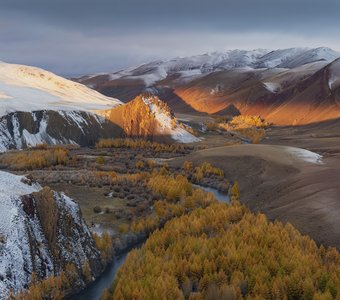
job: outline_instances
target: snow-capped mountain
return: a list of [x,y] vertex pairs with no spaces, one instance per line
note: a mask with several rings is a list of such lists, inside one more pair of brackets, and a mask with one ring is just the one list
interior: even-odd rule
[[195,78],[200,75],[216,71],[227,70],[239,68],[250,68],[254,69],[263,68],[294,68],[311,62],[322,61],[330,62],[340,57],[340,53],[328,48],[321,47],[313,49],[305,48],[293,48],[273,51],[262,49],[247,51],[249,50],[231,50],[224,52],[216,52],[200,55],[188,57],[182,57],[164,61],[156,61],[144,64],[138,67],[116,72],[109,74],[102,74],[83,77],[77,80],[95,88],[96,84],[95,81],[106,76],[106,80],[109,81],[120,79],[143,80],[146,86],[151,86],[157,82],[162,80],[173,74],[177,74],[181,78],[186,78],[188,77]]
[[68,111],[82,111],[95,112],[99,110],[109,109],[121,104],[119,100],[107,97],[81,84],[65,79],[50,72],[34,67],[5,63],[0,61],[0,99],[1,103],[0,110],[0,117],[11,112],[20,111],[55,110]]
[[[52,275],[58,275],[69,262],[73,264],[80,273],[83,265],[87,260],[94,276],[98,276],[102,270],[100,258],[100,252],[96,249],[95,243],[85,222],[82,218],[79,207],[74,201],[62,193],[57,193],[32,182],[27,178],[0,171],[0,299],[6,299],[11,289],[16,293],[30,284],[33,271],[39,280]],[[79,277],[78,287],[83,287],[85,283]]]
[[[334,89],[337,85],[339,75],[334,61],[340,57],[340,53],[328,48],[298,48],[282,49],[271,51],[262,49],[249,51],[243,50],[234,50],[181,58],[164,61],[156,61],[133,68],[109,74],[103,74],[83,77],[76,80],[110,96],[117,97],[123,101],[129,101],[145,90],[150,91],[158,95],[176,112],[194,113],[198,112],[217,113],[232,104],[243,114],[248,113],[260,115],[277,124],[299,124],[336,118],[340,116],[339,107],[339,95]],[[315,85],[311,79],[321,75],[322,71],[327,69],[327,74],[323,78],[322,85]],[[334,62],[334,67],[326,67]],[[327,80],[327,87],[323,84]]]

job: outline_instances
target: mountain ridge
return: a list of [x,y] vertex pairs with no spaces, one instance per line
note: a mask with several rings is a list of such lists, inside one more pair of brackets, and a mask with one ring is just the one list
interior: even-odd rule
[[[0,153],[10,149],[18,149],[35,146],[39,144],[70,144],[84,146],[93,146],[100,138],[115,138],[124,136],[124,128],[120,128],[115,121],[106,117],[109,111],[124,104],[118,99],[105,96],[81,84],[63,78],[45,70],[33,67],[0,62]],[[158,122],[159,126],[168,127],[164,118]],[[182,132],[183,141],[187,141],[184,137],[190,135]],[[176,142],[182,142],[181,137],[177,136]],[[196,141],[193,136],[189,141]]]
[[232,104],[243,114],[254,114],[259,115],[278,125],[294,125],[320,121],[340,117],[339,96],[337,90],[340,74],[335,67],[332,77],[327,79],[330,86],[335,84],[330,92],[319,79],[319,84],[310,79],[315,75],[322,76],[320,71],[338,60],[340,53],[325,47],[318,48],[293,48],[270,51],[266,50],[234,50],[222,54],[218,52],[196,56],[165,61],[158,61],[110,74],[97,76],[84,77],[77,80],[107,95],[117,97],[124,101],[129,101],[145,90],[150,90],[159,95],[166,101],[175,112],[196,112],[212,114],[222,111]]
[[[274,50],[259,49],[253,50],[242,50],[238,49],[221,52],[214,52],[185,57],[179,57],[167,60],[158,60],[142,64],[136,67],[131,67],[125,70],[109,73],[102,73],[88,76],[80,77],[78,82],[85,82],[96,77],[105,76],[111,76],[110,80],[115,80],[127,76],[131,76],[137,79],[143,79],[147,85],[154,83],[158,75],[160,79],[164,79],[168,70],[167,75],[182,71],[195,70],[199,70],[203,73],[209,72],[212,67],[218,70],[226,70],[234,68],[250,67],[253,68],[272,68],[276,67],[285,68],[291,68],[311,62],[324,60],[330,62],[340,57],[340,53],[325,47],[317,48],[293,48]],[[146,77],[142,78],[138,76],[153,74],[154,78]],[[157,70],[158,74],[154,74],[150,71],[154,71],[161,66],[163,69]],[[267,62],[263,66],[263,61]]]

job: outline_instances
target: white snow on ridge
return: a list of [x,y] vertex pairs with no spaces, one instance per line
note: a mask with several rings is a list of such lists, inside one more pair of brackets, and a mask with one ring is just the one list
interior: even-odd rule
[[158,67],[153,73],[140,75],[132,76],[132,75],[125,77],[128,79],[140,79],[144,81],[144,82],[147,87],[152,85],[158,81],[159,81],[166,78],[167,77],[167,73],[164,68],[160,67]]
[[262,67],[264,66],[270,68],[282,67],[285,68],[294,68],[310,63],[320,61],[325,61],[329,63],[340,57],[340,53],[328,48],[324,47],[317,48],[293,48],[276,50],[269,53],[263,56],[260,60],[256,62],[257,66]]
[[0,116],[16,111],[29,111],[49,109],[54,110],[70,110],[93,111],[109,109],[121,104],[119,100],[105,96],[81,84],[65,79],[50,72],[34,67],[19,65],[0,62]]
[[309,49],[307,48],[290,48],[288,49],[281,49],[272,51],[268,53],[258,60],[256,63],[258,67],[274,68],[280,66],[285,63],[289,61],[293,58],[303,53]]
[[300,160],[302,160],[302,161],[314,164],[323,164],[322,159],[323,157],[320,155],[316,153],[305,149],[287,146],[284,146],[287,152],[293,155]]
[[160,129],[165,135],[170,134],[173,139],[178,142],[183,143],[191,143],[200,141],[200,139],[196,137],[183,128],[179,125],[178,121],[171,117],[168,112],[162,109],[156,104],[154,103],[153,98],[149,98],[143,97],[144,103],[149,106],[151,111],[154,115],[161,127]]
[[[122,78],[123,79],[140,79],[144,81],[146,86],[148,87],[165,78],[169,75],[177,73],[180,74],[180,78],[187,82],[191,77],[195,78],[200,75],[206,73],[216,70],[230,69],[235,68],[245,68],[250,66],[259,58],[270,51],[268,50],[258,49],[260,50],[231,50],[223,52],[216,52],[188,57],[178,57],[173,59],[161,61],[160,60],[144,64],[134,68],[129,68],[125,70],[109,74],[111,80]],[[91,78],[92,76],[85,79]]]
[[278,68],[291,69],[315,62],[325,62],[330,63],[340,57],[340,53],[328,48],[322,47],[317,48],[295,48],[272,50],[265,49],[249,50],[230,50],[222,52],[217,52],[209,53],[187,57],[179,57],[168,60],[158,60],[135,67],[109,74],[107,74],[111,80],[118,79],[140,79],[144,81],[146,86],[150,86],[172,74],[180,74],[179,80],[183,79],[187,83],[191,78],[194,79],[201,74],[206,74],[220,70],[269,69]]

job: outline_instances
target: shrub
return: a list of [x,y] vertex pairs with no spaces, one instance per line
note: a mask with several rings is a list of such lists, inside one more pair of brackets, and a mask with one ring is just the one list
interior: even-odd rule
[[104,264],[112,260],[113,250],[113,249],[112,239],[108,232],[104,232],[101,236],[95,233],[92,234],[96,244],[96,246],[99,250],[101,253],[101,258]]
[[96,160],[96,163],[100,164],[104,164],[105,162],[105,158],[102,156],[98,156]]
[[183,164],[182,168],[187,171],[191,170],[193,167],[193,163],[189,161],[185,161]]
[[145,167],[145,163],[142,161],[140,160],[136,162],[135,167],[138,169],[143,169]]
[[66,165],[68,157],[69,150],[63,148],[55,147],[50,149],[44,150],[35,150],[31,149],[20,151],[11,151],[4,154],[0,157],[0,162],[6,165],[12,169],[21,170],[30,170],[44,168],[51,166],[62,165]]
[[97,214],[102,212],[102,208],[99,206],[95,206],[93,209],[94,213],[98,213]]
[[267,128],[270,124],[263,119],[259,116],[245,115],[238,115],[240,116],[236,116],[228,123],[231,125],[238,128],[256,127],[259,128]]
[[127,224],[120,224],[119,227],[119,231],[120,233],[124,233],[128,232],[129,229],[129,225]]
[[233,185],[231,189],[231,194],[233,198],[234,196],[234,199],[238,200],[240,195],[240,192],[238,182],[236,181]]
[[177,201],[183,196],[190,195],[192,192],[192,186],[188,179],[182,175],[178,175],[175,177],[157,174],[151,177],[148,183],[148,187],[155,193],[157,193],[169,200]]
[[204,162],[199,166],[197,166],[194,170],[194,175],[195,179],[199,182],[205,177],[215,176],[220,177],[224,177],[224,171],[221,169],[214,167],[209,163],[208,162]]
[[192,149],[192,147],[187,146],[179,144],[165,144],[139,139],[122,139],[119,138],[115,139],[103,139],[99,140],[96,144],[96,148],[122,148],[141,149],[145,149],[152,150],[156,152],[182,153]]

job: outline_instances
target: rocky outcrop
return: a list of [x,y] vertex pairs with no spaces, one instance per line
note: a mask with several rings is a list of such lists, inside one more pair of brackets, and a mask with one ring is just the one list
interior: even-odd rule
[[15,292],[28,288],[34,273],[38,279],[43,279],[53,275],[58,275],[70,264],[74,265],[79,275],[78,279],[71,283],[76,290],[85,287],[85,280],[82,276],[82,266],[88,265],[92,278],[99,276],[103,269],[99,252],[88,228],[83,219],[78,205],[71,199],[62,193],[55,192],[48,188],[42,188],[38,185],[21,176],[17,176],[0,171],[0,295],[0,299],[5,299],[11,289]]
[[89,146],[93,145],[101,138],[110,138],[122,136],[123,130],[118,126],[109,121],[104,118],[90,112],[78,111],[62,111],[42,110],[31,112],[16,112],[5,115],[0,118],[0,152],[10,149],[19,149],[44,143],[51,144],[77,144],[81,146]]
[[179,122],[174,115],[167,104],[152,93],[147,92],[138,96],[133,100],[128,103],[107,111],[106,116],[107,119],[116,124],[124,130],[126,136],[131,137],[146,138],[160,141],[186,143],[191,143],[199,141],[199,140],[193,133],[190,127]]
[[230,117],[239,116],[241,114],[240,112],[234,104],[229,104],[227,107],[215,113],[214,115],[221,116],[232,116]]

